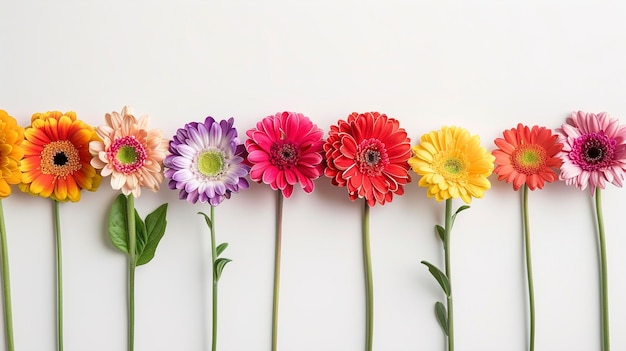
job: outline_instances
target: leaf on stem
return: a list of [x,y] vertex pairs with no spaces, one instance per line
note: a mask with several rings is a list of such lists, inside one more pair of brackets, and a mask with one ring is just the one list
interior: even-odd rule
[[219,245],[218,245],[216,249],[216,255],[218,256],[228,247],[228,243],[223,243]]
[[206,215],[206,214],[202,212],[198,212],[198,214],[202,215],[204,218],[206,222],[209,229],[211,230],[212,228],[212,223],[210,217]]
[[138,266],[150,262],[153,258],[158,245],[165,232],[167,221],[166,222],[167,208],[168,204],[166,202],[148,215],[145,220],[146,242],[141,252],[136,252],[137,262]]
[[215,261],[214,266],[214,275],[217,281],[218,280],[219,280],[221,276],[223,270],[227,263],[231,262],[233,260],[226,258],[219,258]]
[[436,302],[435,306],[435,310],[436,318],[440,325],[445,335],[448,336],[448,329],[447,314],[445,306],[440,302]]
[[128,253],[128,245],[127,240],[128,240],[126,212],[127,200],[123,194],[119,194],[113,202],[109,216],[109,223],[108,227],[109,235],[114,246],[123,253]]
[[450,284],[448,279],[446,275],[438,268],[427,261],[421,261],[421,263],[427,266],[430,272],[440,285],[446,295],[446,296],[450,296]]
[[135,250],[137,256],[142,252],[143,252],[148,240],[145,224],[139,215],[136,209],[134,210],[135,216],[136,245]]
[[442,241],[445,241],[445,230],[442,226],[438,225],[435,225],[435,231],[436,233]]
[[462,207],[461,205],[451,217],[451,226],[453,225],[457,215],[458,214],[461,212],[470,208],[471,207],[467,205],[463,205]]

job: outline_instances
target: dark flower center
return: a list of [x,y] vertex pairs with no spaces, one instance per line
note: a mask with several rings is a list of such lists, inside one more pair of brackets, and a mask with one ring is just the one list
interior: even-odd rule
[[379,176],[389,163],[389,158],[384,144],[380,140],[373,138],[364,140],[357,146],[356,157],[356,163],[361,173],[369,177]]
[[569,155],[570,159],[578,166],[585,171],[594,171],[609,166],[613,160],[616,143],[614,139],[610,138],[603,132],[597,133],[589,133],[581,136],[574,140],[572,147],[572,150]]
[[42,173],[47,174],[51,174],[58,177],[65,177],[72,174],[82,168],[80,160],[79,152],[71,142],[67,140],[60,140],[51,142],[45,145],[41,153],[41,158],[40,165]]
[[299,150],[296,144],[290,143],[274,143],[270,149],[270,162],[281,170],[285,169],[289,169],[297,165],[299,158]]
[[64,166],[69,160],[65,153],[62,151],[60,151],[55,154],[53,158],[53,162],[55,166]]

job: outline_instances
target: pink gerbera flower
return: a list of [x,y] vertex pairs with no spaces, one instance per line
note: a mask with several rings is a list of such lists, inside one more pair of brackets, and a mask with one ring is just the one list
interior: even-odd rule
[[313,180],[317,179],[322,173],[322,141],[323,132],[302,113],[282,112],[265,118],[256,124],[256,128],[247,131],[248,138],[244,144],[249,154],[248,160],[251,164],[250,177],[253,181],[266,183],[274,190],[281,190],[286,199],[291,196],[295,184],[300,183],[306,193],[312,192],[314,188]]
[[562,152],[558,155],[563,161],[559,178],[565,181],[567,185],[573,185],[583,190],[589,187],[590,194],[594,194],[596,187],[605,189],[605,181],[621,187],[626,167],[626,126],[620,125],[617,119],[611,118],[605,111],[597,114],[579,111],[573,113],[560,128],[555,130],[559,135],[559,142],[564,145]]

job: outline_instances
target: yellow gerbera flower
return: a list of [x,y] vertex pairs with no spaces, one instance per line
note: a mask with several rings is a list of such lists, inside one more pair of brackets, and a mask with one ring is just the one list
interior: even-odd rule
[[15,119],[4,110],[0,110],[0,198],[5,198],[9,196],[11,192],[10,184],[16,184],[21,183],[22,175],[19,169],[20,161],[22,160],[24,152],[20,146],[24,138],[24,129],[18,125]]
[[22,182],[19,186],[20,190],[43,197],[48,197],[58,201],[70,201],[75,202],[80,200],[80,190],[96,191],[101,181],[101,177],[90,164],[91,156],[89,152],[89,142],[99,140],[94,128],[77,119],[75,112],[62,113],[56,110],[43,113],[35,113],[31,119],[31,126],[27,127],[24,132],[25,139],[21,146],[24,152],[24,158],[19,168],[23,173]]
[[495,157],[480,145],[480,140],[477,135],[471,136],[467,130],[463,128],[452,126],[425,134],[420,138],[420,143],[412,148],[413,155],[408,162],[414,171],[423,177],[419,180],[419,186],[428,188],[427,194],[429,198],[434,196],[437,201],[459,197],[466,203],[470,203],[473,196],[480,199],[491,186],[487,177],[493,172]]

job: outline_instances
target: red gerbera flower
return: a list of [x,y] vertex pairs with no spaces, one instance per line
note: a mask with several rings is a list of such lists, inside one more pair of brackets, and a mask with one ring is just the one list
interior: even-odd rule
[[295,184],[300,183],[306,193],[312,192],[314,188],[313,180],[319,178],[322,172],[322,157],[323,131],[301,113],[283,112],[265,118],[257,124],[255,129],[248,130],[246,134],[250,138],[244,143],[248,153],[248,160],[252,165],[250,172],[250,177],[253,181],[266,183],[274,190],[281,190],[286,199],[291,196]]
[[562,150],[563,144],[557,142],[557,135],[552,133],[550,129],[543,127],[533,126],[532,129],[519,123],[517,127],[503,132],[504,138],[497,138],[494,142],[499,148],[492,152],[496,159],[494,173],[498,174],[498,180],[505,180],[509,183],[513,183],[514,190],[518,190],[525,183],[531,190],[542,189],[545,182],[553,182],[558,178],[554,168],[558,169],[562,162],[556,155]]
[[393,194],[400,195],[404,193],[403,186],[412,180],[408,172],[409,166],[407,162],[410,156],[410,141],[405,130],[399,126],[399,121],[378,112],[369,112],[364,114],[353,113],[347,117],[347,121],[339,120],[337,125],[330,126],[329,136],[324,146],[327,164],[324,172],[327,177],[331,178],[334,185],[348,188],[350,199],[365,198],[369,206],[373,206],[377,202],[381,204],[392,201]]

